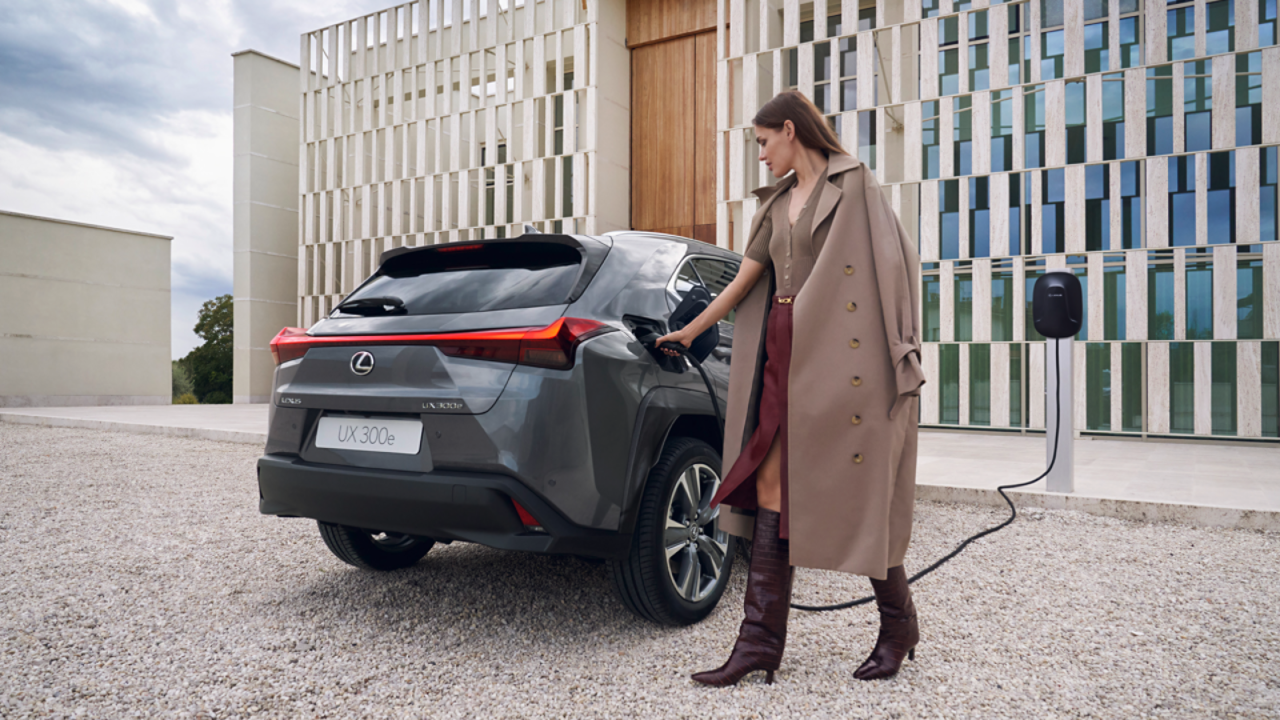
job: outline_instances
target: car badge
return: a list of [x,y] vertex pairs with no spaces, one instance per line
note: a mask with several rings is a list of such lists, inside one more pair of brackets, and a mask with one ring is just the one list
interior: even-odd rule
[[354,374],[362,376],[369,374],[374,367],[375,363],[374,357],[369,351],[360,351],[353,355],[350,361],[350,369]]

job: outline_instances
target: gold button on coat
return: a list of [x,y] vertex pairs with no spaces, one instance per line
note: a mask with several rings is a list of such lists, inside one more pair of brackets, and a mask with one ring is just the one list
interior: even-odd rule
[[856,376],[852,378],[851,382],[853,386],[860,386],[862,383],[861,377]]
[[847,307],[847,310],[851,311],[855,311],[857,308],[856,303],[852,302],[849,302],[846,307]]
[[861,423],[861,419],[859,415],[854,415],[851,420],[852,424],[857,425]]
[[851,265],[846,265],[843,272],[847,275],[852,275],[854,272],[854,267]]
[[859,347],[861,345],[860,344],[859,340],[855,339],[851,339],[849,345],[850,343],[850,347],[855,349]]
[[863,457],[861,453],[853,455],[853,460],[855,464],[860,463],[863,461]]

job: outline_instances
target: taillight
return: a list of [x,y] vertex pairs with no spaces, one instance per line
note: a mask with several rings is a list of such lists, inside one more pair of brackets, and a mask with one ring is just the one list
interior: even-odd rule
[[324,346],[417,345],[436,346],[445,355],[556,369],[572,368],[577,346],[585,339],[617,329],[598,321],[564,317],[543,328],[522,328],[464,333],[360,336],[309,336],[301,328],[285,328],[271,341],[271,349],[277,365],[301,357],[312,347]]
[[295,359],[304,355],[308,347],[306,341],[312,339],[307,337],[305,328],[285,327],[270,341],[270,350],[276,365]]
[[529,530],[537,532],[546,532],[542,526],[532,514],[513,498],[512,502],[523,525]]

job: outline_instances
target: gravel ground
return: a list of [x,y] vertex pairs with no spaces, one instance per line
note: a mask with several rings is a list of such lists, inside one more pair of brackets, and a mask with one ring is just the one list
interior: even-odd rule
[[[773,687],[754,675],[737,688],[707,690],[688,679],[689,672],[715,667],[726,657],[741,617],[742,565],[718,610],[699,627],[658,628],[630,616],[612,596],[604,565],[576,559],[508,553],[459,543],[435,548],[416,568],[386,575],[356,571],[329,555],[311,521],[262,517],[256,511],[253,446],[152,436],[0,425],[0,717],[623,717],[1249,717],[1280,717],[1280,534],[1142,524],[1072,513],[1027,511],[1013,527],[980,542],[915,588],[923,637],[916,658],[893,680],[863,684],[850,676],[874,642],[876,623],[870,607],[825,614],[793,613],[787,657]],[[921,503],[908,568],[918,567],[1001,515],[989,509]],[[800,602],[836,602],[868,588],[863,578],[800,569],[795,593]]]

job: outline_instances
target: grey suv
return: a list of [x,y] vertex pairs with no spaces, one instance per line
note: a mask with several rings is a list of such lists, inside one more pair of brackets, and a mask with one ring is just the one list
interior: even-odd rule
[[[515,240],[490,240],[388,250],[373,275],[310,330],[286,328],[271,342],[276,365],[266,452],[257,464],[261,513],[316,519],[325,544],[341,560],[364,569],[391,570],[415,564],[438,542],[468,541],[506,550],[570,554],[606,560],[619,597],[632,612],[661,624],[688,624],[706,617],[725,591],[736,543],[718,528],[718,511],[707,507],[721,480],[719,427],[704,381],[681,358],[656,357],[635,338],[647,331],[666,333],[665,319],[688,292],[701,285],[714,297],[737,274],[741,256],[701,242],[655,233],[620,231],[597,237],[531,234]],[[733,315],[720,324],[720,341],[703,364],[719,391],[721,408],[726,404]]]

